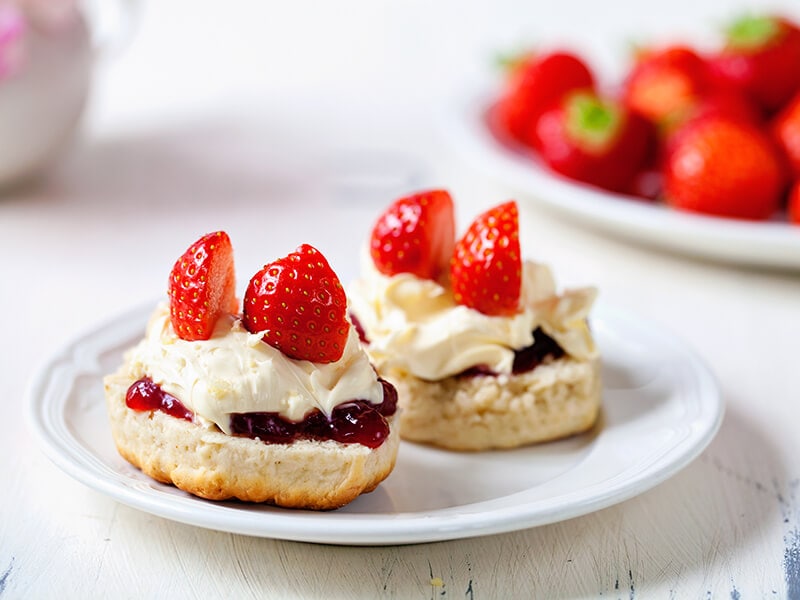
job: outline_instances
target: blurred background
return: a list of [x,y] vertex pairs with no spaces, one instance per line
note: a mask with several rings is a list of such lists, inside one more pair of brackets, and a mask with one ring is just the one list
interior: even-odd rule
[[[0,151],[15,157],[27,141],[44,134],[48,165],[19,185],[10,175],[0,202],[0,237],[5,251],[2,296],[7,303],[37,277],[31,266],[57,261],[59,268],[48,269],[46,289],[56,289],[77,318],[65,324],[43,296],[25,297],[26,306],[41,314],[40,326],[63,332],[163,293],[166,272],[188,243],[207,231],[226,228],[234,241],[241,283],[265,262],[309,240],[321,247],[345,281],[357,275],[357,250],[379,210],[398,194],[429,185],[449,187],[455,195],[463,223],[480,209],[511,195],[460,164],[442,138],[439,124],[448,104],[474,82],[498,77],[496,57],[530,47],[569,47],[583,54],[601,80],[613,87],[630,65],[631,47],[685,40],[700,47],[719,44],[722,25],[748,10],[800,13],[796,2],[765,4],[734,0],[649,2],[563,0],[552,2],[505,0],[462,2],[343,0],[336,3],[150,0],[23,0],[13,3],[4,3],[6,74],[0,84],[0,108],[13,126],[0,141]],[[27,39],[15,29],[13,7],[33,21]],[[589,261],[573,278],[597,281],[597,267]],[[75,136],[69,133],[86,100]],[[12,321],[11,330],[21,335],[23,324]],[[14,31],[24,44],[14,48]],[[91,282],[91,299],[81,290]],[[15,252],[31,260],[10,260]]]
[[[356,276],[358,249],[377,213],[396,195],[424,186],[450,187],[458,201],[461,226],[480,209],[514,194],[489,182],[460,163],[442,137],[439,123],[450,102],[475,82],[498,77],[496,57],[530,47],[569,47],[581,53],[605,84],[614,87],[629,66],[632,46],[687,41],[699,47],[719,45],[722,25],[750,10],[800,15],[797,2],[757,3],[734,0],[649,2],[562,0],[556,3],[520,0],[405,2],[346,0],[333,3],[297,2],[98,0],[23,1],[14,5],[38,21],[27,48],[6,50],[10,64],[0,94],[15,86],[13,71],[41,70],[38,80],[26,82],[16,101],[23,106],[44,102],[32,116],[14,119],[20,135],[0,139],[0,149],[18,153],[26,138],[62,127],[66,129],[46,167],[22,183],[7,184],[0,202],[0,237],[6,250],[2,295],[7,302],[36,277],[30,266],[57,261],[59,268],[49,269],[46,289],[57,289],[77,319],[66,324],[50,310],[49,297],[25,297],[26,306],[40,301],[41,327],[68,330],[163,293],[166,272],[188,243],[207,231],[226,228],[234,241],[241,283],[264,263],[306,241],[317,243],[346,282]],[[604,281],[589,256],[584,266],[572,265],[565,275],[568,279]],[[78,118],[84,96],[87,102],[74,137],[68,125]],[[16,251],[31,260],[9,260]],[[6,31],[14,32],[5,9]],[[91,299],[81,291],[91,282]],[[21,323],[9,324],[21,334]]]

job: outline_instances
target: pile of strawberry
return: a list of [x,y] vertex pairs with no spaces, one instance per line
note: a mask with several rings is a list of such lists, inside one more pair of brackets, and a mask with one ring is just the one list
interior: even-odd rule
[[431,190],[396,199],[379,217],[373,228],[370,239],[370,253],[376,269],[386,276],[408,273],[451,286],[455,302],[491,316],[509,316],[519,311],[522,263],[520,251],[517,203],[510,201],[494,207],[477,216],[462,237],[456,240],[453,202],[449,192],[442,190]]
[[492,125],[496,132],[534,150],[545,164],[561,175],[615,192],[663,201],[678,209],[731,218],[761,220],[772,218],[786,208],[790,222],[800,225],[800,26],[785,18],[774,16],[750,16],[736,21],[727,29],[724,46],[705,55],[688,46],[678,45],[641,51],[616,96],[601,92],[590,69],[579,56],[565,51],[528,55],[513,63],[505,89],[492,111]]
[[[252,277],[246,290],[242,311],[242,323],[250,333],[262,333],[264,342],[274,347],[290,358],[321,363],[336,362],[343,354],[349,331],[345,292],[337,276],[321,253],[311,245],[303,244],[287,256],[268,263]],[[218,231],[202,237],[189,247],[173,266],[169,280],[170,315],[172,327],[179,338],[190,341],[207,340],[212,336],[219,319],[226,314],[237,314],[239,305],[235,295],[235,277],[232,245],[226,232]]]

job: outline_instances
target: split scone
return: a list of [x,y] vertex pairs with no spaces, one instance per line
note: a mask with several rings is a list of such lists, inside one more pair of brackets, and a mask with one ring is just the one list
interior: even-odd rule
[[236,499],[296,508],[329,509],[340,507],[376,487],[394,468],[399,439],[394,420],[396,391],[375,373],[347,316],[344,289],[321,253],[307,244],[285,257],[266,265],[249,282],[241,315],[234,294],[233,256],[228,236],[223,231],[201,237],[176,263],[171,274],[169,303],[158,305],[148,324],[144,339],[126,353],[122,367],[104,380],[112,435],[121,455],[149,476],[203,498],[214,500]]
[[549,268],[520,258],[517,205],[511,201],[479,215],[459,242],[454,240],[453,207],[449,193],[436,190],[399,199],[378,219],[371,236],[369,254],[364,254],[361,277],[349,289],[351,314],[371,359],[381,375],[394,384],[398,392],[400,427],[402,438],[457,450],[508,448],[565,437],[590,429],[597,420],[601,399],[599,356],[586,321],[597,292],[592,287],[558,293]]

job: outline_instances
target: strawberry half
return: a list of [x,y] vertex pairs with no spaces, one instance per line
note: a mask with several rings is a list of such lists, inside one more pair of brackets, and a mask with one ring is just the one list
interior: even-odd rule
[[403,273],[410,273],[424,279],[436,280],[446,275],[454,244],[455,235],[453,202],[449,192],[442,190],[432,190],[401,198],[392,203],[379,218],[373,228],[370,241],[370,253],[377,270],[387,276]]
[[521,289],[521,261],[518,228],[518,210],[515,202],[511,201],[493,208],[478,216],[461,239],[457,242],[451,264],[451,283],[456,303],[467,306],[488,315],[497,316],[512,315],[518,311]]
[[168,292],[170,300],[170,316],[173,329],[180,339],[192,341],[210,339],[220,315],[227,313],[236,313],[238,309],[235,294],[235,277],[232,245],[228,235],[221,230],[203,236],[188,248],[173,266],[169,277]]
[[245,294],[243,313],[243,324],[250,333],[263,333],[263,341],[277,349],[290,358],[321,363],[331,363],[340,359],[344,351],[350,326],[346,316],[346,296],[340,281],[322,254],[312,246],[303,244],[287,256],[265,265],[250,281]]

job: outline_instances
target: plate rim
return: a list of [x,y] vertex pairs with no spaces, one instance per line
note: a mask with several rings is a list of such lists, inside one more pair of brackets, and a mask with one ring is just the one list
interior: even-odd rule
[[[286,515],[251,511],[211,502],[189,496],[171,496],[168,502],[160,498],[140,494],[120,481],[130,477],[112,469],[112,478],[104,477],[97,469],[89,469],[68,445],[73,443],[94,460],[101,460],[72,435],[68,441],[54,437],[45,415],[48,405],[46,393],[55,373],[65,366],[73,366],[75,351],[84,342],[136,318],[143,326],[154,303],[141,304],[78,333],[44,360],[31,379],[25,395],[27,424],[44,453],[58,468],[77,481],[123,504],[160,517],[203,528],[259,537],[326,544],[366,546],[412,544],[451,540],[503,533],[554,523],[595,512],[636,496],[667,480],[697,458],[713,439],[723,420],[725,409],[716,379],[706,364],[691,347],[662,327],[627,310],[623,311],[600,301],[594,314],[606,320],[623,319],[647,325],[650,333],[669,345],[672,352],[678,351],[704,392],[698,395],[698,409],[706,415],[705,428],[673,445],[661,457],[648,468],[605,491],[566,505],[532,512],[521,503],[513,507],[499,507],[483,514],[460,510],[482,502],[448,508],[389,515],[373,515],[361,513],[320,513],[273,508],[277,511],[289,510]],[[339,516],[327,520],[322,530],[296,526],[308,520],[313,524],[328,514]],[[254,531],[251,522],[255,517],[263,521]],[[383,523],[383,528],[376,532],[376,521]],[[215,516],[215,523],[209,523],[209,513]],[[197,512],[198,501],[205,508]],[[581,493],[571,489],[570,494]]]
[[[628,240],[722,262],[793,270],[800,269],[800,227],[780,221],[753,222],[685,212],[623,194],[608,192],[549,171],[530,153],[516,152],[501,141],[484,125],[485,115],[496,99],[498,83],[474,82],[466,85],[448,101],[437,120],[444,138],[462,159],[492,178],[517,190],[535,204],[571,218],[590,228],[623,235]],[[675,238],[664,236],[665,232],[677,234]]]

